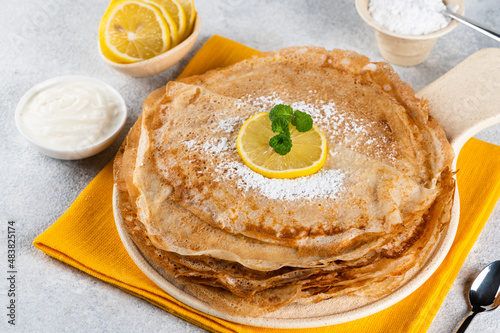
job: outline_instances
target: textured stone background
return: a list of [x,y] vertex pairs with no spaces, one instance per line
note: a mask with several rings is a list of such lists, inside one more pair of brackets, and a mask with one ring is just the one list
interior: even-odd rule
[[[15,220],[17,232],[18,297],[17,326],[8,328],[4,304],[0,304],[0,331],[39,332],[198,332],[202,330],[141,300],[47,256],[32,246],[33,239],[47,228],[64,212],[83,189],[114,155],[128,130],[140,114],[142,101],[150,92],[176,77],[195,53],[211,35],[218,34],[260,50],[272,50],[288,46],[309,45],[355,50],[377,61],[381,60],[372,31],[357,15],[353,1],[305,0],[282,1],[256,0],[195,0],[196,8],[203,21],[202,32],[192,51],[177,65],[157,76],[142,79],[127,77],[106,66],[99,57],[97,50],[97,27],[108,1],[98,0],[77,1],[63,0],[18,0],[2,2],[0,13],[0,132],[0,240],[0,300],[6,300],[7,281],[3,277],[7,269],[6,250],[7,220]],[[129,118],[124,131],[112,146],[96,156],[80,161],[61,161],[44,156],[31,147],[17,132],[14,121],[14,111],[19,98],[34,84],[54,76],[79,74],[98,78],[112,85],[125,97],[129,110]],[[466,285],[475,274],[489,262],[500,258],[499,233],[500,211],[497,207],[467,259],[459,275],[428,332],[451,332],[466,313]],[[439,40],[427,61],[418,66],[409,68],[395,67],[401,76],[418,90],[437,78],[474,52],[487,47],[500,47],[498,43],[463,26],[459,27]],[[500,8],[497,0],[468,0],[466,4],[466,15],[487,25],[500,29]],[[478,315],[469,328],[470,332],[500,332],[500,311]],[[481,132],[476,137],[500,145],[500,125]]]

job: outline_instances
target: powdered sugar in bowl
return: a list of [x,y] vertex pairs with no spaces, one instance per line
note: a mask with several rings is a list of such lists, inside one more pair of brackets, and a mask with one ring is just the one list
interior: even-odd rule
[[[385,59],[393,64],[403,66],[414,66],[426,60],[430,53],[438,38],[453,30],[458,24],[455,20],[448,23],[442,15],[438,12],[440,7],[449,6],[459,14],[464,14],[464,0],[443,0],[444,5],[440,6],[436,1],[430,0],[408,1],[409,0],[400,1],[392,0],[388,1],[364,0],[356,0],[356,7],[359,14],[364,21],[374,30],[380,53]],[[401,13],[401,17],[392,17],[384,12],[384,8],[376,7],[379,5],[389,6],[392,1],[400,12],[405,8],[405,4],[414,6],[420,4],[419,6],[422,11],[435,11],[435,13],[427,13],[431,16],[425,18],[418,14],[412,15],[415,17],[411,21],[404,17],[405,13]],[[370,12],[370,1],[374,1],[375,9],[373,5],[371,9],[374,15]]]

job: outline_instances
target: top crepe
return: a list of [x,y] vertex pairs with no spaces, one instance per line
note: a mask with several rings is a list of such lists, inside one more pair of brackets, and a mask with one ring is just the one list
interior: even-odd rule
[[[382,63],[370,63],[368,59],[353,52],[309,47],[285,49],[261,55],[229,67],[168,84],[150,95],[144,104],[144,113],[131,131],[115,162],[115,177],[120,196],[121,209],[130,235],[142,250],[171,277],[198,297],[229,313],[259,315],[295,301],[307,303],[349,293],[378,298],[396,287],[425,262],[444,224],[448,223],[454,189],[451,168],[453,153],[441,127],[428,113],[426,102],[416,98],[410,86],[402,82],[389,65]],[[268,179],[253,172],[242,163],[235,146],[237,133],[245,120],[280,103],[308,112],[327,138],[329,153],[323,169],[313,175],[296,179]]]

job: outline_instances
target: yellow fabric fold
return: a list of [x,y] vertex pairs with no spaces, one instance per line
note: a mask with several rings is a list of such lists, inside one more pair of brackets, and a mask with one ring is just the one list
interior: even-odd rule
[[[65,213],[51,226],[34,240],[34,246],[55,258],[147,301],[181,318],[212,332],[288,332],[301,330],[268,329],[238,324],[207,315],[185,305],[169,295],[147,278],[131,259],[121,242],[114,223],[112,208],[112,192],[113,188],[112,161],[92,180]],[[423,286],[402,301],[378,313],[352,322],[332,326],[303,330],[309,332],[426,332],[459,271],[461,266],[494,207],[500,195],[500,147],[471,138],[466,144],[459,155],[457,179],[461,204],[460,221],[457,234],[451,249],[441,266]],[[180,77],[203,73],[208,70],[229,65],[259,53],[258,51],[219,36],[213,36],[198,52],[184,70]]]

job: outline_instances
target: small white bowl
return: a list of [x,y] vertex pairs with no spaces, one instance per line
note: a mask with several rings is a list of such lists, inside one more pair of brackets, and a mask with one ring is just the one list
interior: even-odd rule
[[[62,76],[47,80],[35,85],[27,92],[23,96],[20,100],[15,111],[15,118],[16,126],[18,130],[24,138],[41,152],[51,157],[64,160],[74,160],[86,158],[94,155],[102,151],[110,145],[116,138],[125,124],[127,117],[127,108],[123,97],[110,85],[100,80],[84,76]],[[21,116],[31,98],[40,92],[56,84],[65,82],[89,82],[97,86],[102,88],[106,91],[116,104],[119,115],[116,121],[115,128],[106,136],[86,146],[74,149],[62,149],[50,147],[39,142],[27,131]]]
[[126,64],[116,63],[105,57],[99,45],[99,52],[103,61],[111,67],[127,75],[135,77],[145,77],[155,75],[164,71],[178,62],[186,55],[193,46],[201,30],[201,19],[197,13],[192,33],[186,39],[176,46],[166,52],[147,60]]
[[[424,35],[406,35],[393,32],[380,26],[372,17],[368,9],[370,0],[355,0],[356,9],[361,18],[374,30],[375,35],[380,53],[384,59],[395,65],[404,66],[413,66],[421,63],[427,59],[438,38],[450,32],[458,25],[457,21],[453,20],[445,27],[432,33]],[[444,5],[458,5],[457,13],[463,15],[464,11],[464,0],[444,0]]]

